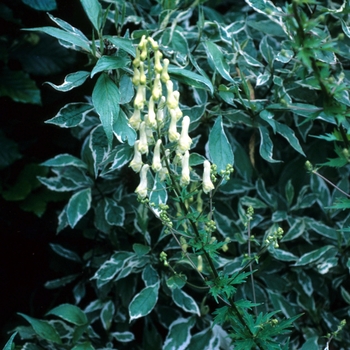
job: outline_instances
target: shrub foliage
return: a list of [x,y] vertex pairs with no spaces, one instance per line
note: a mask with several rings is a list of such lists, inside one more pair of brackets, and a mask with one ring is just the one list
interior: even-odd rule
[[81,155],[60,154],[40,164],[51,172],[39,177],[41,184],[52,191],[69,193],[69,199],[58,216],[58,232],[74,230],[91,243],[86,251],[70,249],[63,243],[50,245],[55,253],[80,267],[81,274],[68,271],[60,278],[46,283],[46,288],[60,288],[68,284],[72,293],[70,302],[56,306],[40,319],[21,314],[30,326],[19,326],[5,347],[9,350],[16,340],[18,349],[255,349],[328,349],[331,344],[342,350],[350,347],[350,331],[343,331],[350,311],[349,160],[349,79],[350,5],[333,1],[296,0],[288,2],[253,0],[220,4],[214,1],[113,1],[81,0],[82,10],[91,23],[91,33],[84,33],[63,20],[48,14],[53,26],[26,29],[51,35],[66,49],[82,52],[88,59],[82,70],[68,74],[61,84],[47,83],[59,92],[68,92],[92,79],[93,88],[86,100],[65,105],[47,123],[66,128],[81,142]]

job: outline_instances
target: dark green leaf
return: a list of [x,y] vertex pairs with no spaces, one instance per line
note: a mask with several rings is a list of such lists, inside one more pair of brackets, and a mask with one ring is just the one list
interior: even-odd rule
[[11,336],[10,338],[5,345],[3,349],[4,350],[11,350],[13,349],[13,345],[14,345],[13,341],[18,332],[14,332]]
[[81,218],[87,213],[90,208],[91,204],[91,188],[87,188],[79,191],[74,194],[70,199],[68,203],[66,211],[69,224],[73,229]]
[[233,153],[232,148],[227,138],[224,130],[221,115],[216,120],[213,127],[210,132],[209,136],[208,147],[209,153],[209,157],[212,163],[216,164],[219,175],[221,171],[226,169],[227,164],[233,165],[234,161],[234,157]]
[[62,344],[61,338],[53,326],[48,323],[48,322],[31,317],[21,313],[17,313],[21,316],[27,320],[30,324],[34,330],[37,335],[46,340],[53,342],[57,344]]
[[193,317],[186,319],[180,317],[173,322],[172,323],[169,328],[169,331],[166,338],[163,346],[163,350],[186,349],[190,343],[191,339],[191,334],[190,332],[195,322],[195,318]]
[[102,7],[98,0],[80,0],[85,11],[90,21],[93,25],[97,32],[99,33],[101,28],[102,22],[101,24],[102,16]]
[[88,320],[84,312],[78,307],[74,305],[68,304],[61,304],[48,312],[47,315],[54,315],[59,317],[66,321],[78,326],[86,325],[88,322]]
[[76,87],[80,86],[85,82],[88,77],[90,73],[86,71],[77,71],[79,72],[69,74],[65,77],[64,82],[60,85],[56,85],[50,82],[46,82],[46,84],[48,84],[58,91],[65,92],[69,91],[75,88]]
[[66,259],[80,263],[81,263],[81,260],[78,254],[73,251],[69,250],[58,244],[55,244],[51,243],[50,246],[55,253],[65,258]]
[[105,198],[106,205],[105,206],[105,217],[108,224],[116,226],[123,226],[123,225],[125,218],[125,209],[117,204],[114,200],[109,198]]
[[60,154],[40,164],[41,166],[54,167],[61,167],[72,166],[87,169],[87,165],[80,159],[68,154]]
[[57,5],[55,0],[22,0],[23,3],[27,5],[36,10],[41,11],[52,11],[57,9]]
[[97,73],[105,71],[108,71],[117,69],[121,68],[125,68],[129,65],[130,61],[129,59],[123,56],[102,56],[98,61],[91,73],[91,78]]
[[174,303],[185,311],[191,313],[196,314],[200,317],[200,311],[198,306],[194,299],[189,295],[179,288],[176,288],[172,290],[172,296]]
[[120,93],[118,87],[112,81],[107,74],[103,73],[98,79],[92,93],[92,101],[97,113],[98,113],[108,140],[108,144],[111,145],[113,137],[113,126],[115,122],[119,119],[119,114],[120,108],[119,104],[120,98]]
[[263,126],[259,126],[260,136],[261,136],[260,143],[260,149],[259,147],[260,154],[265,160],[271,163],[276,163],[280,162],[280,161],[273,159],[273,145],[267,128]]

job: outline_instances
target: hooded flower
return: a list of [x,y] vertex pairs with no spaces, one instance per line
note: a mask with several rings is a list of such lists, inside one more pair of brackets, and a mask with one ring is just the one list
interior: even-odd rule
[[170,77],[168,73],[168,69],[169,61],[168,59],[164,59],[163,62],[163,68],[161,74],[161,79],[163,83],[165,83],[170,80]]
[[160,153],[160,147],[162,143],[162,141],[160,138],[156,143],[155,148],[154,146],[154,151],[152,163],[152,169],[156,172],[160,171],[162,168]]
[[136,130],[138,130],[140,126],[141,120],[141,113],[140,109],[134,109],[134,112],[132,116],[130,117],[129,122],[130,126]]
[[142,156],[138,148],[139,142],[141,141],[137,140],[134,145],[134,156],[129,166],[137,173],[141,170],[143,164],[142,161]]
[[156,126],[156,115],[154,109],[154,101],[152,95],[149,100],[148,111],[147,117],[145,119],[146,125],[151,128],[157,127]]
[[137,91],[136,96],[134,102],[134,106],[137,110],[138,109],[142,110],[144,106],[145,101],[146,101],[145,97],[146,93],[146,86],[144,85],[139,85]]
[[136,188],[135,193],[137,193],[141,198],[145,198],[147,195],[147,185],[148,187],[147,178],[147,173],[149,169],[149,165],[148,164],[144,164],[141,170],[140,175],[140,183],[138,187]]
[[192,143],[192,139],[189,137],[188,133],[190,122],[190,118],[187,116],[185,116],[182,121],[182,128],[180,137],[178,143],[177,150],[179,153],[183,153],[189,150]]
[[170,109],[169,111],[171,116],[171,120],[170,122],[168,134],[170,142],[174,142],[179,140],[180,136],[180,135],[177,131],[177,121],[176,114],[174,110]]
[[173,82],[170,80],[169,79],[166,83],[167,93],[167,106],[169,109],[173,109],[175,110],[178,106],[178,101],[176,97],[177,96],[174,96],[173,86]]
[[202,186],[203,188],[203,192],[207,194],[208,193],[215,188],[211,180],[210,167],[211,169],[210,162],[207,160],[205,160],[203,164],[204,168],[203,175],[203,182]]
[[146,126],[145,122],[142,122],[140,125],[140,129],[139,131],[140,135],[139,140],[138,149],[142,155],[148,153],[148,146],[146,130]]

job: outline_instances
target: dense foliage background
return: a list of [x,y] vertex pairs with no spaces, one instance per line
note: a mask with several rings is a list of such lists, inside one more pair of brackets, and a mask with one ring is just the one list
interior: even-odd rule
[[[2,112],[0,161],[2,222],[4,230],[3,266],[24,266],[19,269],[1,272],[7,281],[17,280],[16,290],[4,296],[4,345],[9,336],[5,331],[16,329],[6,348],[16,345],[18,349],[159,349],[228,349],[235,345],[234,349],[346,349],[350,347],[349,329],[345,324],[350,312],[349,257],[349,72],[350,8],[347,2],[302,0],[285,2],[253,1],[83,1],[68,5],[62,1],[22,1],[1,3],[1,56],[0,89]],[[134,144],[142,132],[127,122],[139,108],[145,121],[150,110],[149,93],[141,108],[134,107],[140,84],[135,79],[137,52],[145,52],[146,87],[151,91],[156,77],[156,44],[142,44],[143,36],[155,39],[164,58],[169,60],[169,76],[179,94],[179,109],[190,118],[191,154],[191,183],[187,186],[180,175],[185,165],[171,160],[168,181],[162,181],[155,171],[148,173],[148,202],[134,194],[140,176],[128,166],[134,155]],[[218,166],[214,192],[200,192],[205,158]],[[167,133],[172,108],[167,101],[165,122],[153,132],[170,152],[178,152],[176,144]],[[219,174],[229,162],[235,170],[229,180]],[[151,165],[154,150],[149,137],[150,152],[141,159]],[[18,303],[26,289],[33,296],[25,305]],[[34,271],[34,282],[26,281],[27,266]],[[169,89],[164,80],[162,92],[169,99]],[[164,109],[157,99],[155,110]],[[17,310],[8,307],[11,298]]]

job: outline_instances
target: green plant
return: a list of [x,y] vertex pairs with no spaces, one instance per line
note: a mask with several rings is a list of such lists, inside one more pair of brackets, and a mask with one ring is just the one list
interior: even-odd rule
[[[90,38],[60,19],[49,16],[59,27],[33,28],[59,39],[62,45],[88,54],[91,70],[69,74],[62,85],[49,84],[59,91],[68,91],[83,84],[89,77],[95,80],[91,100],[66,105],[48,123],[71,129],[82,144],[81,157],[65,154],[58,155],[42,164],[53,171],[54,176],[38,178],[50,190],[73,193],[59,217],[58,232],[73,227],[93,242],[93,247],[81,256],[59,244],[51,246],[56,253],[80,265],[88,273],[68,275],[46,284],[48,288],[56,288],[71,282],[75,301],[81,308],[65,303],[48,313],[64,320],[48,322],[25,317],[32,327],[28,336],[39,340],[45,348],[67,348],[85,346],[93,348],[124,348],[126,341],[141,349],[228,349],[233,343],[236,349],[316,349],[334,342],[344,349],[350,344],[348,333],[340,331],[349,312],[349,214],[338,204],[339,192],[327,186],[327,179],[349,194],[348,137],[348,52],[341,39],[347,42],[349,8],[346,2],[341,6],[332,2],[296,1],[278,6],[266,1],[247,1],[247,5],[239,4],[224,17],[213,7],[200,2],[130,2],[82,0],[82,5],[93,27]],[[320,164],[333,149],[328,141],[337,142],[335,150],[340,160],[326,163],[336,168],[322,176],[307,176],[303,167],[306,155],[311,163]],[[83,325],[72,322],[74,313],[85,316]],[[114,24],[116,35],[107,35],[107,23]],[[35,327],[43,322],[50,331],[45,333]],[[19,327],[18,331],[23,338],[27,328]],[[276,316],[279,309],[287,320]],[[129,22],[136,26],[130,34]],[[141,323],[145,331],[139,333]]]

